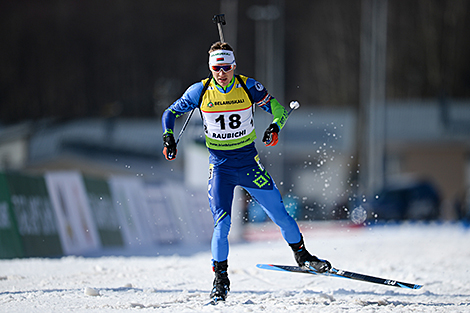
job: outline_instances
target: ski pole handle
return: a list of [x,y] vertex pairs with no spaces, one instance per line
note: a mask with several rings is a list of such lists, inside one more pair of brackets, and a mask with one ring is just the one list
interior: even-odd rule
[[297,110],[300,106],[300,103],[297,101],[291,101],[290,104],[290,109],[288,113],[288,117],[290,115],[293,110]]

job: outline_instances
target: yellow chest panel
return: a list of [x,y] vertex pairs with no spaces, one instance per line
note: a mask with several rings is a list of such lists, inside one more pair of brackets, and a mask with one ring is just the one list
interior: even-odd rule
[[[221,93],[215,86],[213,81],[209,84],[208,88],[203,97],[200,108],[203,117],[206,141],[206,145],[211,149],[226,150],[239,148],[249,144],[256,138],[256,134],[254,130],[254,125],[251,99],[236,78],[235,86],[227,93]],[[243,77],[244,81],[247,80]]]
[[251,107],[251,103],[249,98],[242,86],[238,82],[236,79],[235,85],[232,90],[227,93],[223,93],[218,91],[213,81],[212,80],[208,88],[203,97],[200,108],[202,112],[227,112],[232,111],[243,110]]

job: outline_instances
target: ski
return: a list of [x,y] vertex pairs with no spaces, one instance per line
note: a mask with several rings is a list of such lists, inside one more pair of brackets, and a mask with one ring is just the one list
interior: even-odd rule
[[277,265],[271,264],[257,264],[257,268],[263,269],[280,271],[302,273],[327,276],[336,277],[346,278],[361,281],[373,283],[401,288],[410,289],[420,289],[422,285],[407,283],[395,280],[381,278],[357,273],[333,268],[328,271],[324,273],[320,273],[314,270],[296,266]]

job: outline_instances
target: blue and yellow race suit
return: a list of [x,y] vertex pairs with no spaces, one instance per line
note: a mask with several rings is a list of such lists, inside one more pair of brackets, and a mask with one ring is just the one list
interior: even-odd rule
[[[173,132],[175,119],[196,108],[200,109],[203,119],[206,145],[210,153],[209,162],[208,198],[214,221],[214,229],[211,247],[213,259],[218,262],[227,260],[229,251],[228,236],[231,223],[231,208],[234,189],[237,185],[243,187],[263,208],[272,221],[279,226],[284,239],[290,244],[300,242],[301,236],[297,223],[286,211],[279,191],[271,177],[261,163],[254,142],[256,135],[254,125],[253,105],[257,105],[265,111],[273,115],[273,122],[282,130],[287,118],[287,112],[278,101],[269,94],[262,84],[253,79],[241,75],[234,77],[229,85],[224,88],[218,85],[212,78],[198,108],[198,102],[206,80],[191,85],[180,98],[176,101],[163,113],[162,120],[163,133]],[[242,79],[251,95],[252,103],[248,95],[238,79]]]

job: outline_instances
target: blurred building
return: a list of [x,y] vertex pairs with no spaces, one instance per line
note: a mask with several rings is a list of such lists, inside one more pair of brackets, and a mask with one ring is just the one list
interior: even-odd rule
[[[201,122],[198,116],[194,116],[182,138],[176,160],[168,163],[161,154],[161,121],[154,119],[87,119],[58,123],[48,123],[10,127],[2,130],[0,137],[1,170],[17,170],[40,173],[50,170],[79,170],[84,174],[102,177],[118,174],[124,174],[141,177],[150,182],[180,181],[204,191],[206,184],[207,151],[204,147]],[[290,116],[288,123],[280,135],[280,143],[275,147],[267,148],[259,142],[264,129],[270,122],[271,115],[257,111],[258,148],[261,159],[274,178],[283,194],[291,194],[298,198],[303,214],[300,218],[328,219],[332,217],[332,211],[351,201],[352,197],[360,198],[376,194],[381,190],[369,190],[366,195],[355,194],[360,190],[356,178],[364,164],[357,164],[356,151],[356,115],[353,110],[341,109],[313,109],[301,107]],[[383,147],[385,154],[384,170],[385,185],[395,183],[397,177],[418,180],[426,180],[436,185],[442,198],[441,217],[447,219],[456,218],[458,214],[453,209],[453,204],[470,186],[470,102],[452,101],[443,104],[436,100],[387,103],[384,123],[375,123],[385,128]],[[182,123],[181,118],[175,127],[178,132]]]

